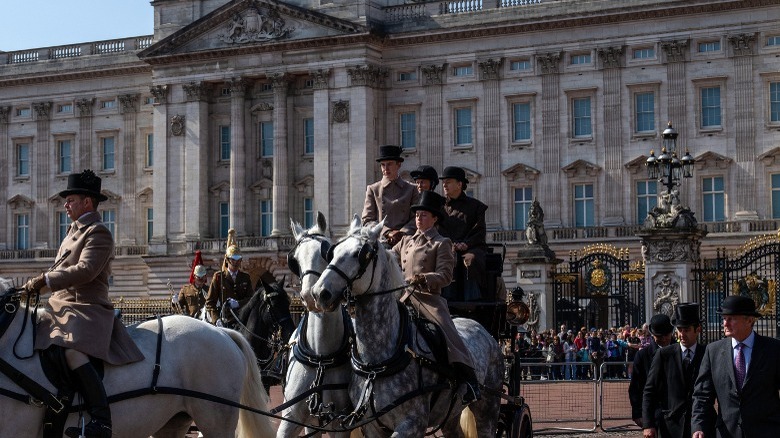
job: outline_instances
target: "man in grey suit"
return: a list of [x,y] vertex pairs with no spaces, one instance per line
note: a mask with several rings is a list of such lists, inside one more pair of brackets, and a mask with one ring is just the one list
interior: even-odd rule
[[[653,358],[643,393],[642,416],[643,432],[644,438],[691,438],[691,408],[693,388],[707,346],[697,343],[701,328],[698,303],[681,303],[676,307],[672,324],[675,326],[679,343],[661,348]],[[715,430],[710,428],[708,436]]]
[[[693,438],[711,438],[704,431],[708,425],[714,424],[717,430],[714,436],[722,438],[760,438],[778,437],[780,429],[780,340],[759,335],[752,330],[755,322],[761,315],[756,309],[754,300],[743,296],[728,296],[721,305],[724,332],[727,338],[714,342],[707,347],[695,385],[693,400],[692,422]],[[717,418],[712,408],[716,398],[718,406]]]

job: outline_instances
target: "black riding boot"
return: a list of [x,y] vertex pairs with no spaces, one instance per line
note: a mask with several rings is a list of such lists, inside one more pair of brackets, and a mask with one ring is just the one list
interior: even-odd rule
[[[85,425],[83,436],[87,437],[106,438],[110,438],[112,434],[111,423],[111,415],[106,393],[101,379],[97,372],[90,362],[74,370],[73,370],[81,384],[81,392],[89,413],[91,417],[91,421]],[[77,438],[82,435],[80,427],[68,427],[65,432],[68,437]]]
[[464,406],[481,399],[481,393],[480,395],[479,384],[474,369],[465,364],[456,362],[454,364],[460,383],[464,384],[466,391],[461,402]]

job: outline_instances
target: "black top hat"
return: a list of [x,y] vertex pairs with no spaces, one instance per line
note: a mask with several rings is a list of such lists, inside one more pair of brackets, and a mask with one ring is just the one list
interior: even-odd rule
[[700,325],[699,313],[699,306],[695,303],[681,303],[676,307],[672,321],[673,325],[676,327],[688,327]]
[[754,300],[748,297],[735,295],[732,295],[725,298],[721,305],[719,312],[723,315],[744,315],[748,316],[761,317],[761,313],[757,312]]
[[419,179],[426,179],[432,182],[438,182],[439,178],[436,170],[432,166],[426,165],[421,165],[415,170],[409,173],[414,180]]
[[401,156],[402,152],[402,148],[398,146],[394,145],[384,145],[380,146],[380,150],[379,155],[376,160],[378,162],[389,160],[394,160],[402,163],[405,159]]
[[467,183],[468,181],[465,172],[462,168],[453,166],[449,166],[444,169],[443,174],[439,177],[440,181],[442,179],[450,178],[455,179],[459,181]]
[[652,335],[658,336],[662,336],[671,334],[674,328],[671,323],[669,316],[663,314],[659,314],[653,316],[650,321],[649,330]]
[[67,189],[59,193],[58,195],[63,198],[73,194],[79,194],[94,197],[100,202],[106,201],[108,198],[100,192],[101,190],[101,178],[95,175],[94,171],[87,169],[81,173],[75,174],[70,174],[68,177]]
[[420,210],[429,211],[438,217],[440,222],[447,216],[442,207],[444,203],[444,198],[436,192],[430,191],[423,191],[418,204],[412,205],[410,209],[414,212]]

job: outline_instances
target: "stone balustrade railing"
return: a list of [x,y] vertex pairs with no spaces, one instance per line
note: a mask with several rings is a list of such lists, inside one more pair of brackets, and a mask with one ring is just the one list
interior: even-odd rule
[[385,12],[385,16],[386,22],[392,24],[439,15],[466,13],[471,13],[491,9],[518,7],[533,5],[542,3],[549,0],[446,0],[444,1],[436,0],[434,1],[424,1],[410,4],[396,5],[383,8]]
[[99,55],[123,53],[143,50],[148,47],[153,43],[153,36],[141,36],[112,40],[99,41],[79,44],[39,48],[28,50],[0,53],[0,65],[30,63],[55,59],[73,58],[90,55]]

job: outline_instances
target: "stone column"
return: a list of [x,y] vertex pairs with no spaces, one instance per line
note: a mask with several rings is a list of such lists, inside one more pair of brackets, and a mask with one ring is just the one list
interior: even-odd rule
[[231,96],[231,142],[230,175],[229,216],[230,228],[235,229],[237,237],[246,235],[246,192],[247,188],[246,179],[246,163],[247,157],[244,127],[245,123],[246,104],[245,97],[248,84],[243,78],[234,79],[229,83]]
[[[661,43],[661,47],[666,56],[668,87],[667,93],[669,121],[671,121],[679,134],[678,141],[678,149],[681,149],[690,144],[691,136],[687,128],[687,124],[689,109],[686,104],[687,99],[688,85],[686,78],[686,55],[689,43],[686,39]],[[691,194],[690,189],[693,185],[688,183],[685,187],[679,187],[680,192],[685,194],[685,199],[694,199]],[[666,125],[665,121],[661,120],[658,129],[663,131]],[[678,150],[678,157],[682,156],[680,151]],[[683,149],[682,154],[686,153]],[[661,189],[659,185],[659,194]]]
[[208,175],[204,170],[208,168],[208,146],[209,142],[208,133],[208,103],[206,99],[205,84],[192,82],[182,85],[187,102],[185,112],[186,136],[184,140],[184,163],[183,170],[184,186],[184,234],[186,240],[199,240],[208,234],[208,214],[209,210],[208,185]]
[[272,195],[273,203],[273,223],[272,236],[289,235],[289,205],[288,188],[290,184],[288,168],[288,156],[287,99],[289,79],[284,73],[278,73],[270,76],[273,85],[274,99],[274,112],[273,116],[274,124],[273,177]]
[[501,200],[505,199],[499,188],[505,186],[500,182],[501,162],[501,147],[502,143],[500,133],[501,109],[500,94],[500,74],[503,58],[489,59],[477,63],[480,69],[484,100],[482,104],[483,113],[482,120],[484,145],[476,150],[483,162],[483,177],[480,183],[480,191],[479,196],[486,205],[493,207],[488,209],[486,213],[486,224],[488,229],[498,229],[500,225],[500,218],[502,209],[497,207],[502,204]]
[[700,252],[701,240],[708,232],[697,228],[686,229],[654,227],[644,229],[636,234],[642,241],[642,249],[646,267],[645,274],[645,300],[646,304],[645,313],[649,319],[652,315],[664,313],[672,317],[674,309],[678,303],[695,302],[699,300],[694,295],[690,284],[693,277],[691,272],[700,258]]
[[[623,47],[608,47],[597,50],[603,69],[604,108],[604,149],[600,152],[605,158],[604,186],[614,188],[623,187],[623,149],[624,141],[622,129],[622,118],[623,114],[621,102],[622,82],[621,70],[623,59]],[[603,225],[608,226],[623,225],[625,221],[622,214],[623,210],[623,190],[605,190]]]
[[53,174],[52,165],[56,159],[56,154],[52,155],[52,148],[50,142],[50,113],[53,102],[34,102],[32,106],[35,114],[36,126],[36,146],[31,163],[31,178],[33,178],[33,198],[35,202],[30,220],[34,221],[35,226],[31,228],[31,234],[30,238],[33,248],[48,248],[49,232],[51,228],[49,218],[53,216],[48,212],[48,199],[51,195],[50,178]]
[[168,154],[169,140],[167,124],[168,116],[168,85],[154,85],[149,89],[155,98],[153,121],[153,130],[155,134],[153,156],[154,167],[157,171],[153,172],[153,211],[154,217],[152,238],[150,239],[148,251],[150,255],[166,255],[168,239],[168,174],[166,170],[168,165]]
[[546,53],[537,57],[542,80],[541,111],[542,132],[539,148],[534,148],[536,162],[541,164],[541,177],[539,181],[537,198],[549,207],[545,226],[552,227],[562,227],[562,190],[560,189],[561,173],[560,153],[562,128],[560,124],[560,79],[559,70],[561,58],[561,53]]
[[315,146],[313,162],[313,176],[315,183],[313,187],[314,193],[314,210],[322,212],[331,222],[331,197],[330,193],[331,179],[331,171],[337,171],[331,166],[330,110],[330,99],[329,84],[330,70],[318,70],[311,73],[313,80],[313,99],[314,141]]
[[138,105],[139,95],[135,94],[119,95],[120,111],[123,117],[123,139],[121,161],[121,166],[117,168],[122,188],[119,193],[125,193],[120,202],[117,233],[114,240],[121,245],[132,245],[137,243],[134,225],[136,221],[136,206],[135,202],[136,188],[136,156],[137,150],[136,141]]
[[[7,169],[6,173],[0,177],[0,193],[7,193],[9,180],[11,177],[12,161],[9,157],[10,148],[8,144],[8,123],[11,107],[9,106],[0,106],[0,169]],[[6,220],[8,212],[8,206],[7,202],[0,202],[0,230],[0,249],[4,250],[11,246],[5,243],[8,229],[8,221]]]
[[421,126],[425,126],[423,136],[420,140],[419,148],[421,152],[420,159],[422,164],[432,165],[439,172],[443,172],[444,162],[444,139],[442,135],[444,131],[443,120],[443,87],[445,71],[445,64],[421,66],[425,88],[425,104],[423,108],[424,114],[421,114],[422,120]]
[[82,98],[76,100],[76,106],[78,111],[79,123],[79,133],[78,140],[74,146],[73,154],[78,158],[77,166],[73,171],[79,172],[85,169],[92,169],[92,146],[93,124],[92,111],[95,99],[93,98]]
[[740,34],[727,37],[733,49],[734,72],[735,126],[736,166],[735,170],[736,176],[735,186],[737,195],[734,200],[736,204],[736,211],[734,219],[742,221],[758,220],[756,195],[757,191],[755,173],[755,160],[757,153],[757,148],[755,136],[755,119],[760,117],[760,111],[755,110],[753,91],[753,80],[754,74],[753,63],[754,47],[756,34]]
[[529,331],[533,329],[540,331],[555,326],[553,283],[553,279],[550,274],[562,260],[556,258],[554,254],[546,244],[536,244],[524,243],[520,248],[516,256],[510,259],[511,263],[516,267],[517,276],[516,280],[518,285],[525,291],[530,312],[530,316],[527,324]]

